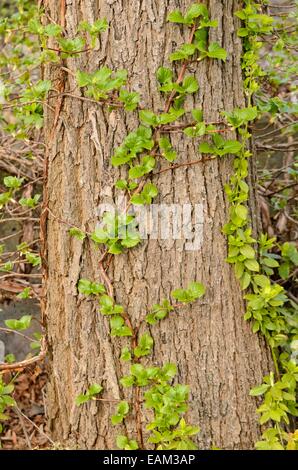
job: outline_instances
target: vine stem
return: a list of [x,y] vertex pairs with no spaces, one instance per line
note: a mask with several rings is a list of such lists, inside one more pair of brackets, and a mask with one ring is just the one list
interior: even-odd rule
[[121,399],[117,399],[101,398],[94,398],[92,399],[96,401],[109,402],[114,403],[118,403],[122,401]]
[[49,50],[54,51],[59,53],[70,54],[70,55],[74,54],[78,54],[87,52],[91,50],[91,48],[87,48],[82,50],[77,51],[73,51],[69,52],[62,49],[47,47],[46,46],[45,50]]
[[271,347],[271,352],[274,364],[274,365],[276,372],[276,374],[279,381],[280,379],[280,372],[279,370],[277,358],[273,347]]
[[[183,80],[189,61],[185,60],[182,66],[177,79],[176,81],[176,85],[179,85]],[[173,90],[170,95],[166,103],[164,113],[168,113],[172,102],[177,92],[176,90]],[[191,29],[187,43],[190,44],[192,43],[196,29],[197,26],[195,21],[194,24]]]
[[179,164],[175,164],[173,165],[158,171],[158,172],[153,173],[153,176],[161,174],[167,171],[168,171],[182,167],[195,165],[198,164],[204,163],[207,161],[213,160],[217,158],[217,156],[211,156],[213,157],[203,158],[205,159],[196,160],[189,162]]
[[138,444],[140,449],[144,449],[144,443],[142,427],[141,413],[140,404],[141,403],[140,396],[140,387],[136,386],[135,389],[135,404],[136,420],[137,436]]
[[99,264],[99,269],[102,277],[106,285],[107,291],[109,296],[114,299],[114,289],[112,284],[105,270],[103,265],[103,261],[100,261]]

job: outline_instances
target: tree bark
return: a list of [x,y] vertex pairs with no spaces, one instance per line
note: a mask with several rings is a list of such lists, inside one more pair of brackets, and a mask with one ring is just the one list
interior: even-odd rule
[[[202,203],[204,216],[202,247],[196,251],[186,251],[182,240],[144,240],[140,246],[114,258],[109,267],[109,276],[113,280],[117,302],[123,304],[134,322],[145,315],[153,304],[169,296],[172,289],[186,286],[192,280],[201,281],[207,288],[205,298],[150,328],[154,341],[154,363],[161,365],[168,361],[176,363],[179,369],[179,381],[191,385],[189,421],[202,428],[197,440],[200,448],[210,448],[211,444],[226,449],[251,449],[259,434],[255,399],[249,396],[250,388],[260,382],[264,371],[268,371],[269,356],[262,339],[252,333],[250,325],[243,320],[244,310],[243,295],[231,267],[225,261],[227,254],[227,241],[221,230],[228,217],[228,203],[223,189],[232,171],[230,159],[226,158],[165,172],[153,179],[159,190],[158,203]],[[49,103],[56,108],[56,116],[49,110],[46,120],[48,155],[47,195],[49,208],[46,232],[46,316],[49,347],[49,381],[47,393],[47,409],[52,437],[67,447],[115,449],[115,435],[120,432],[111,426],[109,418],[115,405],[98,401],[79,407],[74,405],[75,397],[94,382],[104,384],[104,397],[116,399],[124,396],[118,378],[128,373],[127,367],[119,365],[120,348],[126,341],[110,340],[108,323],[98,312],[97,304],[77,293],[77,283],[81,277],[102,282],[98,264],[101,253],[86,239],[82,242],[69,236],[67,226],[57,219],[63,219],[91,233],[98,221],[98,204],[104,202],[112,202],[116,194],[113,184],[124,172],[111,167],[111,155],[127,134],[138,126],[137,114],[109,109],[64,95],[60,104],[53,98]],[[72,36],[81,20],[92,22],[106,16],[110,26],[94,50],[66,60],[67,68],[75,73],[77,69],[93,71],[104,64],[115,70],[126,67],[131,89],[142,94],[142,106],[157,111],[163,109],[164,101],[157,89],[155,73],[159,66],[168,64],[168,55],[188,37],[186,29],[166,22],[167,14],[178,7],[183,11],[193,2],[186,0],[75,0],[67,3],[65,14],[66,32]],[[236,32],[240,22],[233,15],[241,7],[241,1],[209,0],[208,6],[211,19],[217,19],[219,27],[210,30],[210,40],[219,42],[228,52],[227,62],[207,59],[190,67],[200,85],[199,93],[187,101],[189,109],[202,107],[205,121],[219,121],[221,111],[244,106],[240,60],[241,44]],[[179,155],[179,163],[198,159],[197,142],[175,133],[171,140]],[[76,85],[72,75],[51,66],[46,72],[58,89],[73,90]],[[57,0],[45,0],[46,12],[57,22],[63,22],[63,10]],[[133,418],[127,425],[128,431],[135,433]]]

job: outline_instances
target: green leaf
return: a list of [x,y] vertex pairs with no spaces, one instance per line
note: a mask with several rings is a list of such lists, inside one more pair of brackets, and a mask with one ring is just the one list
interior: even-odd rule
[[262,384],[262,385],[255,387],[254,388],[250,390],[249,394],[251,395],[249,396],[259,396],[264,394],[270,387],[270,386],[266,384]]
[[125,348],[122,348],[120,359],[126,362],[131,360],[131,353],[128,347],[123,347]]
[[177,120],[177,119],[185,114],[185,110],[183,109],[178,109],[170,108],[169,112],[160,114],[157,118],[157,124],[166,124],[171,123]]
[[17,296],[17,298],[23,299],[27,299],[30,298],[31,292],[31,288],[29,287],[27,287],[23,289]]
[[52,23],[50,23],[44,27],[44,32],[47,36],[52,37],[56,37],[60,35],[62,31],[62,27],[60,25]]
[[106,31],[108,27],[108,23],[106,18],[102,18],[104,19],[100,19],[96,20],[93,24],[91,24],[86,21],[82,21],[80,22],[78,30],[81,31],[87,31],[92,36],[96,36],[101,33]]
[[290,264],[288,263],[284,263],[280,265],[278,269],[279,275],[280,275],[282,279],[286,280],[289,277],[290,273]]
[[205,288],[201,283],[195,282],[191,282],[188,287],[187,289],[177,289],[171,292],[172,297],[179,301],[183,303],[188,303],[193,301],[201,297],[205,292]]
[[160,84],[165,84],[171,82],[173,77],[173,73],[171,69],[163,67],[160,67],[157,71],[157,79]]
[[80,394],[76,397],[75,402],[77,406],[79,406],[84,403],[88,402],[90,398],[87,396],[83,394]]
[[132,336],[132,332],[130,328],[129,327],[125,325],[124,319],[119,315],[113,315],[110,320],[111,332],[111,336],[117,336],[121,337]]
[[32,316],[30,315],[23,315],[19,320],[13,319],[9,319],[5,320],[5,325],[9,328],[15,330],[24,330],[29,328],[31,323]]
[[89,401],[93,399],[94,396],[100,393],[103,389],[103,388],[101,385],[94,383],[89,388],[84,394],[80,394],[76,397],[75,402],[77,406],[78,406]]
[[237,205],[235,208],[235,212],[237,216],[238,217],[242,220],[246,220],[247,218],[248,210],[246,206],[241,205]]
[[101,296],[99,301],[101,313],[104,315],[111,315],[115,314],[114,309],[114,300],[109,295],[105,294]]
[[194,54],[196,50],[196,46],[193,44],[183,44],[178,50],[171,54],[169,58],[171,60],[169,61],[174,61],[187,59]]
[[192,109],[192,111],[191,112],[194,119],[194,120],[198,122],[202,122],[203,120],[203,113],[202,109]]
[[129,410],[129,405],[127,401],[121,401],[118,406],[117,409],[117,413],[120,414],[124,416],[128,414]]
[[76,77],[77,83],[79,87],[84,87],[91,83],[92,81],[90,74],[87,73],[82,71],[77,71],[76,73]]
[[125,89],[121,89],[119,93],[119,101],[123,102],[124,104],[124,109],[128,111],[132,111],[136,109],[140,100],[140,95],[136,92],[129,92]]
[[141,164],[139,165],[133,166],[129,171],[129,178],[133,179],[142,177],[146,174],[151,172],[154,168],[156,164],[156,159],[153,157],[148,155],[148,156],[143,157],[141,160]]
[[240,280],[241,289],[244,290],[248,287],[251,281],[251,276],[248,272],[244,272]]
[[242,247],[240,247],[240,253],[248,259],[254,259],[255,257],[255,251],[253,247],[249,245],[245,245]]
[[214,153],[215,148],[210,145],[210,144],[206,142],[202,142],[199,146],[199,153],[215,154]]
[[185,20],[182,14],[179,10],[175,10],[168,14],[167,19],[167,21],[176,23],[180,23],[184,24],[185,22]]
[[184,132],[187,136],[192,138],[196,137],[200,137],[206,134],[206,126],[204,122],[198,122],[195,126],[186,128],[184,131]]
[[38,34],[39,35],[43,34],[44,30],[44,28],[42,24],[36,19],[35,18],[31,18],[28,22],[28,31],[34,34]]
[[122,423],[125,417],[129,412],[129,406],[127,402],[126,401],[122,401],[118,404],[116,414],[112,416],[111,421],[113,425],[116,425]]
[[7,188],[16,189],[20,188],[24,179],[25,178],[19,178],[12,176],[8,176],[3,179],[4,184]]
[[86,235],[84,232],[77,228],[73,227],[69,229],[69,233],[72,237],[73,236],[81,241],[83,241],[85,239]]
[[244,261],[245,266],[248,270],[253,271],[259,271],[259,263],[254,259],[248,259]]
[[156,126],[157,124],[157,116],[152,111],[148,110],[141,110],[139,113],[139,118],[142,123],[151,126]]
[[249,30],[246,28],[239,28],[237,31],[237,35],[240,37],[245,37],[249,35]]
[[254,120],[257,116],[258,112],[257,107],[249,107],[247,108],[236,108],[231,112],[225,112],[221,113],[227,118],[228,123],[232,125],[233,127],[237,128],[250,121]]
[[214,42],[210,44],[208,48],[207,56],[211,58],[215,58],[220,59],[224,61],[226,60],[227,54],[226,50],[221,47],[220,46],[217,42]]
[[103,389],[104,388],[100,385],[96,383],[95,383],[91,385],[88,390],[89,395],[93,396],[94,395],[99,394]]
[[263,275],[255,275],[253,278],[253,279],[256,284],[257,285],[263,288],[270,286],[270,280],[267,276]]
[[170,363],[163,365],[162,371],[164,374],[166,378],[166,380],[170,380],[170,379],[174,378],[177,373],[177,368],[176,364]]
[[131,376],[125,376],[120,379],[120,382],[122,386],[126,388],[130,387],[134,384],[135,380],[134,376],[130,375]]
[[279,265],[278,261],[272,258],[268,257],[264,257],[263,259],[262,257],[262,264],[264,264],[266,266],[274,268],[274,267],[278,267]]
[[134,355],[139,358],[140,357],[148,355],[151,351],[153,346],[153,339],[148,333],[144,333],[146,334],[142,335],[138,342],[137,346],[134,350]]
[[198,91],[199,87],[197,80],[194,77],[190,76],[186,76],[183,81],[183,83],[182,85],[185,92],[190,94]]
[[115,186],[117,189],[126,190],[128,186],[128,182],[125,180],[117,180],[115,184]]
[[170,312],[174,310],[169,301],[168,300],[164,300],[161,304],[157,304],[153,305],[153,306],[150,313],[146,316],[146,320],[149,324],[153,325],[157,323],[158,321],[163,319],[167,317]]
[[83,50],[83,49],[85,45],[85,41],[83,38],[79,38],[79,37],[73,39],[65,38],[60,37],[59,39],[58,37],[58,42],[61,48],[65,54],[63,54],[64,56],[70,54]]
[[225,142],[223,148],[225,152],[226,155],[228,153],[233,154],[238,154],[240,151],[242,147],[242,145],[240,142],[233,140],[228,140],[226,141]]
[[13,384],[9,384],[5,386],[1,389],[1,393],[4,394],[11,394],[14,390],[14,386]]
[[199,3],[193,3],[187,11],[185,16],[185,20],[187,24],[192,24],[194,23],[194,19],[199,17],[202,16],[208,19],[208,10],[206,6],[206,5]]
[[41,257],[35,254],[30,252],[26,252],[25,255],[26,261],[34,266],[34,267],[42,265],[41,264]]
[[173,150],[173,148],[168,138],[164,137],[159,139],[159,145],[161,152],[162,156],[167,160],[171,162],[172,162],[176,159],[177,155],[177,152]]
[[100,295],[105,293],[105,288],[103,284],[92,282],[87,279],[80,279],[78,285],[78,290],[81,294],[88,295]]
[[32,208],[32,209],[36,207],[40,198],[40,194],[35,194],[33,198],[21,198],[19,201],[20,205],[24,207]]
[[138,449],[138,445],[136,441],[134,440],[129,440],[126,436],[122,435],[118,435],[116,439],[116,443],[118,448],[120,449],[129,450],[136,450]]
[[153,184],[151,183],[147,183],[144,187],[142,193],[133,195],[131,199],[131,203],[136,205],[151,204],[152,198],[156,197],[158,195],[158,191],[157,187]]
[[205,289],[204,285],[198,282],[191,282],[188,287],[188,291],[191,292],[191,293],[194,298],[198,298],[202,297],[205,293],[206,289]]

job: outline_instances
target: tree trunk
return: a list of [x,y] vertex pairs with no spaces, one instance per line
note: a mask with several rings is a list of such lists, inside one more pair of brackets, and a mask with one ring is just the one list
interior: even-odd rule
[[[202,246],[196,251],[186,251],[182,240],[144,240],[140,246],[114,258],[109,267],[109,276],[113,281],[117,303],[123,304],[134,321],[146,314],[152,305],[169,296],[172,289],[186,286],[192,280],[201,281],[207,288],[205,298],[150,328],[154,341],[154,363],[161,365],[170,360],[178,365],[180,382],[189,384],[191,389],[189,421],[202,428],[197,440],[201,449],[214,445],[226,449],[252,448],[259,434],[255,399],[249,396],[249,389],[260,381],[264,371],[268,370],[268,354],[263,342],[243,319],[244,310],[243,295],[231,267],[226,263],[227,241],[221,230],[228,217],[228,204],[223,189],[232,171],[230,159],[226,158],[165,172],[153,179],[159,190],[158,203],[169,204],[202,203],[204,217]],[[47,410],[53,439],[69,447],[115,449],[115,435],[119,432],[109,423],[113,405],[106,402],[95,402],[79,407],[74,404],[75,397],[94,382],[104,384],[104,396],[116,399],[124,395],[118,384],[119,377],[128,373],[127,367],[119,366],[120,340],[110,340],[108,322],[98,314],[96,303],[77,293],[77,283],[81,277],[102,282],[98,266],[100,252],[86,239],[82,242],[68,235],[68,227],[57,218],[63,219],[89,232],[93,231],[98,220],[98,204],[104,202],[112,202],[115,195],[113,184],[119,177],[120,171],[111,167],[110,159],[115,149],[138,124],[137,114],[109,109],[64,95],[63,100],[51,99],[50,104],[56,108],[56,114],[49,111],[46,119],[47,143],[49,147],[47,188],[49,209],[46,236],[47,271],[46,276],[46,317],[50,356]],[[85,0],[74,0],[66,5],[65,24],[69,36],[75,33],[78,23],[83,20],[90,22],[107,16],[110,26],[95,50],[66,60],[67,68],[75,73],[77,69],[93,71],[104,64],[115,70],[123,68],[128,69],[130,88],[141,93],[143,106],[157,111],[163,109],[164,101],[157,89],[155,73],[159,66],[166,65],[170,53],[188,37],[186,29],[166,22],[167,13],[179,7],[183,12],[192,2],[188,0]],[[190,67],[200,85],[199,92],[188,101],[188,107],[203,108],[205,121],[220,121],[220,112],[244,106],[240,61],[241,43],[236,32],[240,22],[233,15],[241,7],[241,1],[209,0],[208,6],[211,19],[217,19],[219,27],[210,30],[210,40],[219,42],[228,52],[227,62],[207,59]],[[198,159],[197,143],[178,133],[171,140],[178,151],[180,163]],[[58,90],[74,90],[75,77],[52,66],[46,72]],[[63,23],[63,10],[57,0],[45,0],[46,10],[55,21]],[[127,426],[129,431],[135,432],[133,419]]]

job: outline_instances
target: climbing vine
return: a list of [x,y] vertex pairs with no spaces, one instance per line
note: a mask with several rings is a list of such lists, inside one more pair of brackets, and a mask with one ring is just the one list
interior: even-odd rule
[[[10,100],[14,115],[12,122],[6,122],[6,129],[21,137],[34,128],[41,129],[43,122],[43,110],[47,96],[68,96],[74,99],[85,100],[110,109],[122,108],[127,112],[138,112],[139,126],[127,135],[111,157],[111,164],[115,167],[123,166],[128,176],[115,182],[115,187],[125,195],[127,203],[125,212],[107,212],[103,215],[101,227],[89,233],[63,220],[58,221],[69,226],[69,234],[81,240],[87,237],[102,251],[98,269],[104,283],[97,283],[87,279],[79,279],[78,290],[81,295],[90,296],[99,304],[99,313],[108,319],[111,337],[121,337],[123,342],[120,361],[129,364],[129,374],[120,379],[124,397],[118,400],[104,396],[103,384],[94,383],[77,395],[76,404],[82,406],[91,400],[117,402],[111,420],[112,425],[121,425],[127,417],[133,415],[136,425],[136,436],[117,435],[117,447],[128,450],[143,449],[148,445],[160,449],[196,449],[192,436],[199,432],[199,428],[187,423],[184,416],[188,408],[189,386],[173,382],[177,372],[176,364],[168,363],[160,366],[148,365],[148,357],[152,354],[154,342],[148,327],[177,314],[186,305],[196,301],[204,295],[205,289],[201,282],[193,281],[184,289],[179,288],[171,293],[172,300],[163,299],[135,325],[122,305],[117,304],[112,282],[107,275],[106,266],[112,256],[117,256],[141,243],[136,216],[131,209],[135,206],[151,204],[160,191],[154,183],[155,169],[160,158],[170,163],[162,172],[185,166],[177,161],[178,155],[171,142],[171,132],[179,130],[188,138],[199,140],[198,151],[202,157],[190,164],[202,164],[211,159],[233,157],[234,172],[225,188],[230,204],[229,220],[223,228],[228,240],[227,262],[234,265],[236,275],[244,292],[247,309],[244,319],[251,322],[253,332],[264,334],[272,353],[275,370],[265,377],[263,383],[252,389],[250,395],[265,397],[258,409],[261,425],[267,425],[261,440],[255,444],[258,449],[292,449],[298,446],[297,432],[290,428],[292,417],[297,415],[296,390],[298,371],[295,359],[298,339],[296,305],[288,297],[284,288],[273,279],[277,270],[283,278],[298,264],[298,254],[294,245],[286,243],[278,247],[275,240],[263,234],[258,237],[256,228],[251,226],[248,204],[249,187],[246,181],[251,157],[251,125],[260,114],[261,103],[254,100],[264,73],[258,61],[262,44],[261,37],[272,32],[275,23],[271,17],[262,13],[262,5],[250,0],[245,0],[245,7],[235,14],[243,22],[237,33],[244,40],[242,63],[246,104],[244,108],[222,113],[222,122],[205,122],[202,109],[185,110],[185,99],[199,90],[199,84],[193,75],[187,73],[188,65],[205,60],[226,60],[227,52],[216,42],[209,42],[209,28],[217,28],[217,21],[210,19],[207,6],[195,2],[186,12],[174,11],[169,14],[167,20],[181,25],[189,30],[188,40],[170,55],[169,61],[180,67],[177,74],[163,65],[155,72],[159,90],[164,98],[164,110],[158,112],[140,107],[140,95],[129,88],[126,69],[114,71],[104,66],[93,72],[78,70],[75,76],[77,87],[81,93],[58,91],[49,80],[37,80],[32,83],[24,71],[16,85],[19,94],[14,98],[15,89],[7,88],[4,94]],[[65,67],[63,60],[94,48],[98,37],[108,29],[107,19],[100,19],[92,24],[81,22],[74,37],[67,38],[62,26],[55,23],[44,24],[36,10],[23,9],[27,2],[20,2],[22,18],[14,18],[13,25],[21,21],[24,25],[18,40],[26,38],[31,47],[36,48],[37,43],[42,50],[32,60],[31,68],[49,63],[59,64],[64,73],[73,73]],[[19,198],[24,179],[8,175],[4,180],[5,191],[0,194],[0,208],[16,203],[27,210],[38,210],[40,194]],[[4,408],[15,405],[12,398],[13,384],[5,385],[0,380],[0,420],[5,419]],[[25,244],[18,247],[19,256],[34,267],[39,267],[43,259]],[[25,316],[18,320],[7,320],[6,327],[12,331],[26,330],[31,325],[31,316]],[[38,332],[31,346],[39,352],[36,360],[45,355],[45,344]],[[16,64],[22,69],[29,66],[16,47]],[[11,272],[16,260],[9,260],[2,264],[2,271]],[[16,366],[11,357],[1,368],[11,370]],[[237,136],[233,139],[224,139],[223,134],[231,130]],[[12,25],[4,21],[1,25],[2,30],[12,30]],[[151,416],[144,430],[142,416]],[[21,294],[25,299],[31,292],[28,286]],[[274,253],[275,248],[280,249],[281,255]],[[45,203],[44,212],[51,213]],[[126,399],[127,389],[132,399]]]
[[[257,240],[252,237],[252,228],[245,203],[249,197],[249,188],[245,181],[248,174],[248,158],[252,155],[249,146],[250,135],[248,124],[258,116],[257,106],[252,106],[253,95],[259,88],[259,80],[264,74],[258,62],[260,49],[263,43],[258,40],[260,36],[271,32],[273,27],[273,18],[260,13],[261,6],[253,1],[245,0],[245,8],[235,14],[243,21],[243,26],[238,31],[238,36],[243,37],[244,52],[242,60],[244,75],[244,87],[248,106],[247,110],[237,110],[232,113],[225,113],[228,122],[238,131],[242,143],[233,164],[235,172],[226,188],[231,207],[230,212],[230,221],[224,226],[224,232],[228,238],[229,251],[227,261],[235,266],[235,273],[244,291],[249,291],[243,296],[247,302],[247,311],[244,318],[251,321],[253,332],[261,332],[265,337],[271,349],[276,372],[264,377],[264,383],[251,390],[251,396],[264,396],[264,400],[257,410],[260,415],[260,424],[273,423],[273,427],[266,429],[263,434],[262,440],[256,443],[257,449],[280,450],[286,446],[291,449],[297,447],[297,431],[293,434],[286,432],[290,423],[290,418],[298,415],[296,396],[298,376],[298,367],[293,355],[297,349],[298,331],[296,317],[297,307],[287,296],[283,287],[271,279],[275,268],[281,268],[287,264],[286,260],[280,265],[276,255],[270,251],[275,247],[275,238],[269,239],[264,233]],[[297,251],[294,245],[287,245],[290,250],[293,263],[297,265]]]

